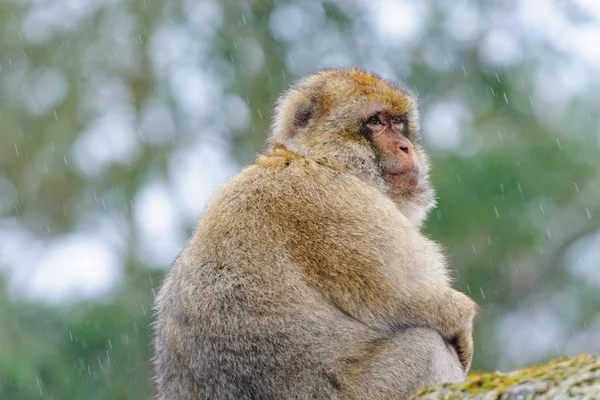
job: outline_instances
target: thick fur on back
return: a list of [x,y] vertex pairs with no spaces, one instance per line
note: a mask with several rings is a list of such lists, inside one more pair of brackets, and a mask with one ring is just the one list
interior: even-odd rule
[[[411,215],[409,207],[384,191],[373,152],[343,124],[358,103],[378,106],[377,101],[398,101],[392,94],[369,103],[369,86],[384,92],[408,93],[376,77],[362,74],[325,79],[334,70],[309,77],[284,94],[279,103],[267,153],[230,180],[214,194],[193,235],[166,278],[156,300],[156,370],[158,399],[406,399],[419,388],[445,381],[460,381],[465,374],[452,347],[438,333],[472,310],[451,289],[443,255],[437,245],[419,233],[418,224],[424,215]],[[433,204],[433,199],[417,199],[422,214]],[[344,86],[347,79],[359,81],[358,93]],[[445,308],[456,300],[458,311],[446,313]],[[345,140],[334,136],[345,129],[349,132]]]

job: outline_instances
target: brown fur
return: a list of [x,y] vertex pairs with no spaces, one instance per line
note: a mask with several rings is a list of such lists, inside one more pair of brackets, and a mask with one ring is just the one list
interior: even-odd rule
[[[445,381],[460,381],[469,367],[472,353],[471,327],[476,305],[467,297],[451,288],[444,258],[438,246],[419,232],[419,225],[434,203],[426,155],[419,143],[419,125],[415,97],[404,88],[361,70],[330,70],[311,75],[297,83],[279,99],[270,137],[268,152],[220,188],[210,202],[196,230],[167,277],[156,300],[156,368],[159,399],[365,399],[406,398],[420,388]],[[418,186],[410,196],[397,193],[383,183],[377,151],[360,132],[361,121],[376,110],[408,115],[409,138],[414,145],[422,167]]]

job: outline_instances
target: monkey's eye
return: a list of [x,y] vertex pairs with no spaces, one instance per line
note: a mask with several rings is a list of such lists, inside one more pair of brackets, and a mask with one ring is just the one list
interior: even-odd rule
[[377,125],[381,124],[381,122],[378,116],[376,115],[372,116],[365,122],[370,125]]
[[392,124],[403,126],[404,124],[404,122],[402,118],[400,117],[396,117],[392,118]]
[[406,122],[404,118],[400,117],[393,117],[392,120],[392,122],[396,127],[404,136],[408,136],[406,128]]

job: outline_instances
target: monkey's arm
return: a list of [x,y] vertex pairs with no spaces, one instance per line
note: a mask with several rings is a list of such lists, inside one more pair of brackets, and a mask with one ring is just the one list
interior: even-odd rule
[[[472,326],[476,310],[476,304],[465,295],[448,287],[439,286],[437,295],[418,293],[407,294],[401,291],[386,291],[390,289],[384,285],[380,288],[382,297],[361,297],[353,299],[345,296],[346,293],[331,291],[327,293],[339,308],[355,319],[376,330],[390,338],[391,342],[400,341],[404,331],[409,328],[421,328],[433,334],[447,346],[452,346],[455,351],[453,355],[455,363],[458,357],[464,371],[469,370],[473,355]],[[415,352],[420,348],[416,345]]]
[[[471,336],[472,324],[476,309],[475,303],[465,295],[451,288],[448,279],[444,260],[436,245],[422,236],[418,231],[400,226],[395,229],[388,229],[395,221],[381,221],[377,214],[341,215],[335,216],[334,223],[330,223],[319,215],[318,209],[310,209],[303,212],[304,219],[292,228],[303,233],[305,238],[290,243],[288,249],[294,264],[309,284],[346,314],[384,335],[391,335],[402,329],[412,327],[427,327],[437,331],[449,342],[455,345],[465,370],[469,367],[472,353]],[[280,210],[294,210],[293,206],[280,207]],[[291,216],[285,220],[294,220]],[[310,202],[302,205],[308,207]]]

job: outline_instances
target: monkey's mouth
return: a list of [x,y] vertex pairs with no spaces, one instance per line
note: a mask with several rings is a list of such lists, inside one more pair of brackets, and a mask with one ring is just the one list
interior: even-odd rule
[[410,190],[414,190],[418,184],[419,171],[415,169],[411,170],[395,172],[397,171],[383,171],[383,178],[386,184],[396,189]]

